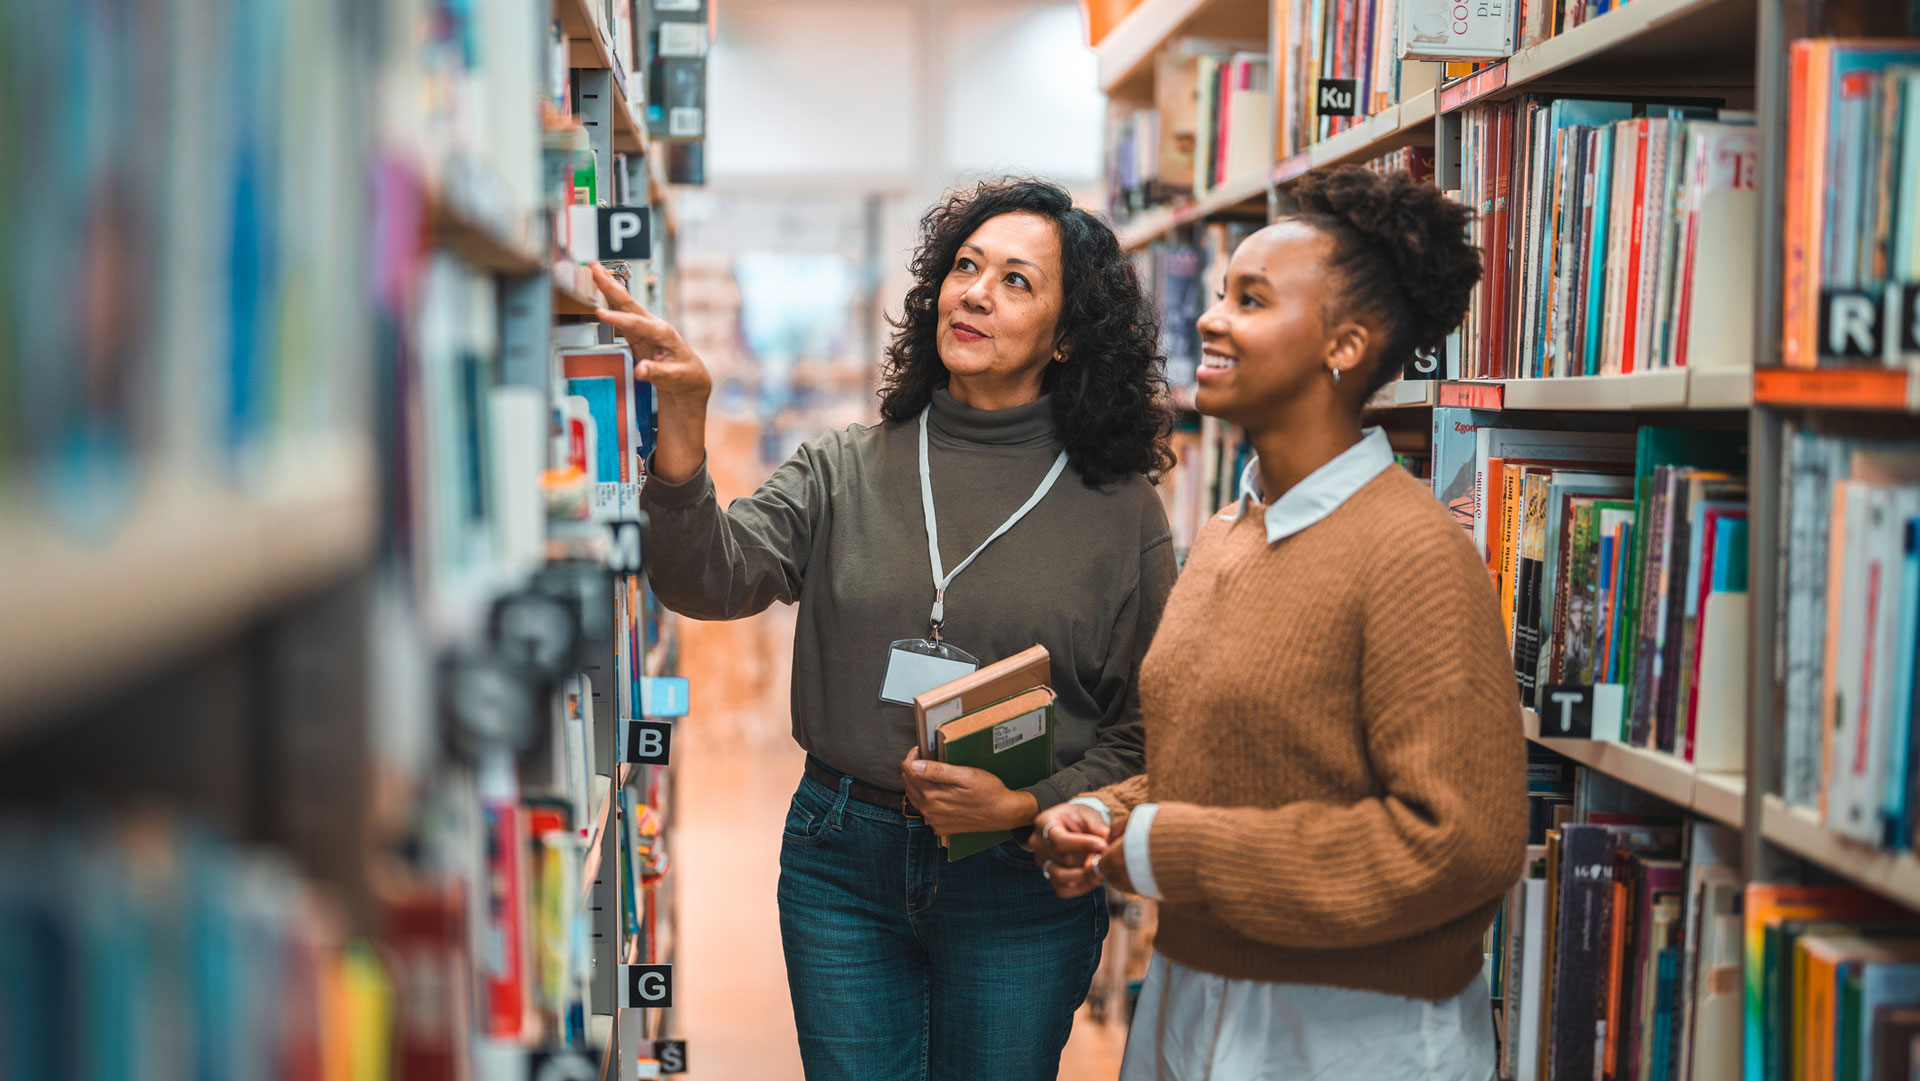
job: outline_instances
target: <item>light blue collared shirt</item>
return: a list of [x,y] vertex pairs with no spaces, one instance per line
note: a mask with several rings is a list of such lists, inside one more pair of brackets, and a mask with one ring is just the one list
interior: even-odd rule
[[[1265,516],[1268,542],[1273,543],[1302,531],[1327,517],[1359,490],[1394,463],[1394,454],[1384,429],[1377,427],[1365,428],[1361,439],[1307,476],[1268,506]],[[1219,514],[1224,520],[1237,520],[1248,506],[1263,501],[1257,457],[1249,461],[1241,474],[1239,498]]]

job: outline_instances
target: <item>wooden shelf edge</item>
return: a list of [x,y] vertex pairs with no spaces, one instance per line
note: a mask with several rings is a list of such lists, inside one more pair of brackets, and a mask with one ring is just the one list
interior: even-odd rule
[[1744,828],[1744,780],[1736,774],[1701,773],[1686,763],[1664,753],[1616,743],[1589,740],[1542,737],[1538,712],[1525,710],[1525,732],[1530,741],[1557,752],[1597,772],[1657,796],[1687,810],[1738,829]]
[[[1135,251],[1166,235],[1177,227],[1203,221],[1233,211],[1254,200],[1264,198],[1270,185],[1269,177],[1259,174],[1229,181],[1200,200],[1176,203],[1144,211],[1116,230],[1122,251]],[[1264,215],[1267,208],[1262,204],[1257,211]]]
[[1890,852],[1872,848],[1829,830],[1812,812],[1791,807],[1771,793],[1763,798],[1761,833],[1766,840],[1855,883],[1914,908],[1920,908],[1920,859],[1910,852]]
[[112,537],[91,545],[36,519],[31,507],[16,507],[0,519],[0,650],[0,739],[32,724],[36,714],[56,713],[74,697],[111,687],[279,604],[286,598],[342,574],[370,557],[377,539],[379,511],[374,446],[365,435],[345,433],[301,439],[273,451],[265,482],[246,492],[195,474],[160,469],[145,477]]
[[1103,94],[1113,96],[1116,89],[1147,73],[1154,56],[1175,33],[1207,5],[1208,0],[1147,0],[1127,13],[1095,48],[1099,88]]
[[432,245],[454,252],[474,266],[511,274],[522,275],[538,273],[542,264],[539,255],[498,234],[498,232],[465,213],[437,194],[428,196],[428,235]]
[[1367,410],[1409,409],[1414,408],[1431,408],[1437,400],[1439,380],[1396,380],[1387,384],[1367,403]]
[[1450,383],[1501,388],[1501,409],[1570,412],[1642,411],[1648,412],[1731,411],[1748,408],[1757,399],[1752,372],[1746,369],[1700,372],[1680,368],[1618,375],[1493,380],[1473,379],[1445,381]]

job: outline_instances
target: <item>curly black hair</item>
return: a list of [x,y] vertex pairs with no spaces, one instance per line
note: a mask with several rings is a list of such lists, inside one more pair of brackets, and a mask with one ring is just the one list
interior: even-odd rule
[[1046,365],[1043,381],[1071,465],[1089,486],[1101,486],[1139,473],[1155,483],[1175,463],[1168,444],[1175,417],[1168,398],[1156,316],[1131,263],[1110,227],[1074,205],[1065,189],[1037,178],[1005,177],[949,193],[921,218],[919,246],[908,266],[916,281],[906,294],[904,309],[886,350],[881,391],[881,416],[892,423],[915,419],[949,378],[937,351],[937,301],[961,245],[987,220],[1006,213],[1029,212],[1053,221],[1060,239],[1064,282],[1057,337],[1069,360]]
[[1482,273],[1481,253],[1468,242],[1470,211],[1429,183],[1417,182],[1405,173],[1378,174],[1356,165],[1317,169],[1301,177],[1290,191],[1299,208],[1294,217],[1330,236],[1335,244],[1327,266],[1338,286],[1334,302],[1349,312],[1369,316],[1385,329],[1385,340],[1366,379],[1366,397],[1399,375],[1416,351],[1438,348],[1466,314],[1472,292]]

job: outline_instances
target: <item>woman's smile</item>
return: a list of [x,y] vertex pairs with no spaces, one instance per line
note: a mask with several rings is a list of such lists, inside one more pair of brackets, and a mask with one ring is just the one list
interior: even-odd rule
[[991,336],[972,325],[962,321],[956,320],[950,324],[950,329],[955,337],[962,342],[969,343],[984,340]]

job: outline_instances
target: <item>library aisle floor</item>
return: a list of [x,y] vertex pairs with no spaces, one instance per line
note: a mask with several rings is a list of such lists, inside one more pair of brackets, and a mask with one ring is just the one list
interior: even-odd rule
[[[703,1078],[800,1081],[802,1075],[782,961],[775,899],[781,826],[804,757],[789,735],[788,687],[793,612],[782,606],[753,619],[730,623],[681,622],[684,664],[693,689],[693,711],[676,741],[679,817],[673,853],[685,900],[680,912],[682,963],[698,977],[686,981],[680,1026]],[[1084,1007],[1063,1059],[1060,1081],[1108,1081],[1117,1076],[1124,1032],[1089,1020]],[[715,420],[710,430],[716,486],[723,502],[744,494],[765,478],[753,474],[757,433],[752,425]]]

